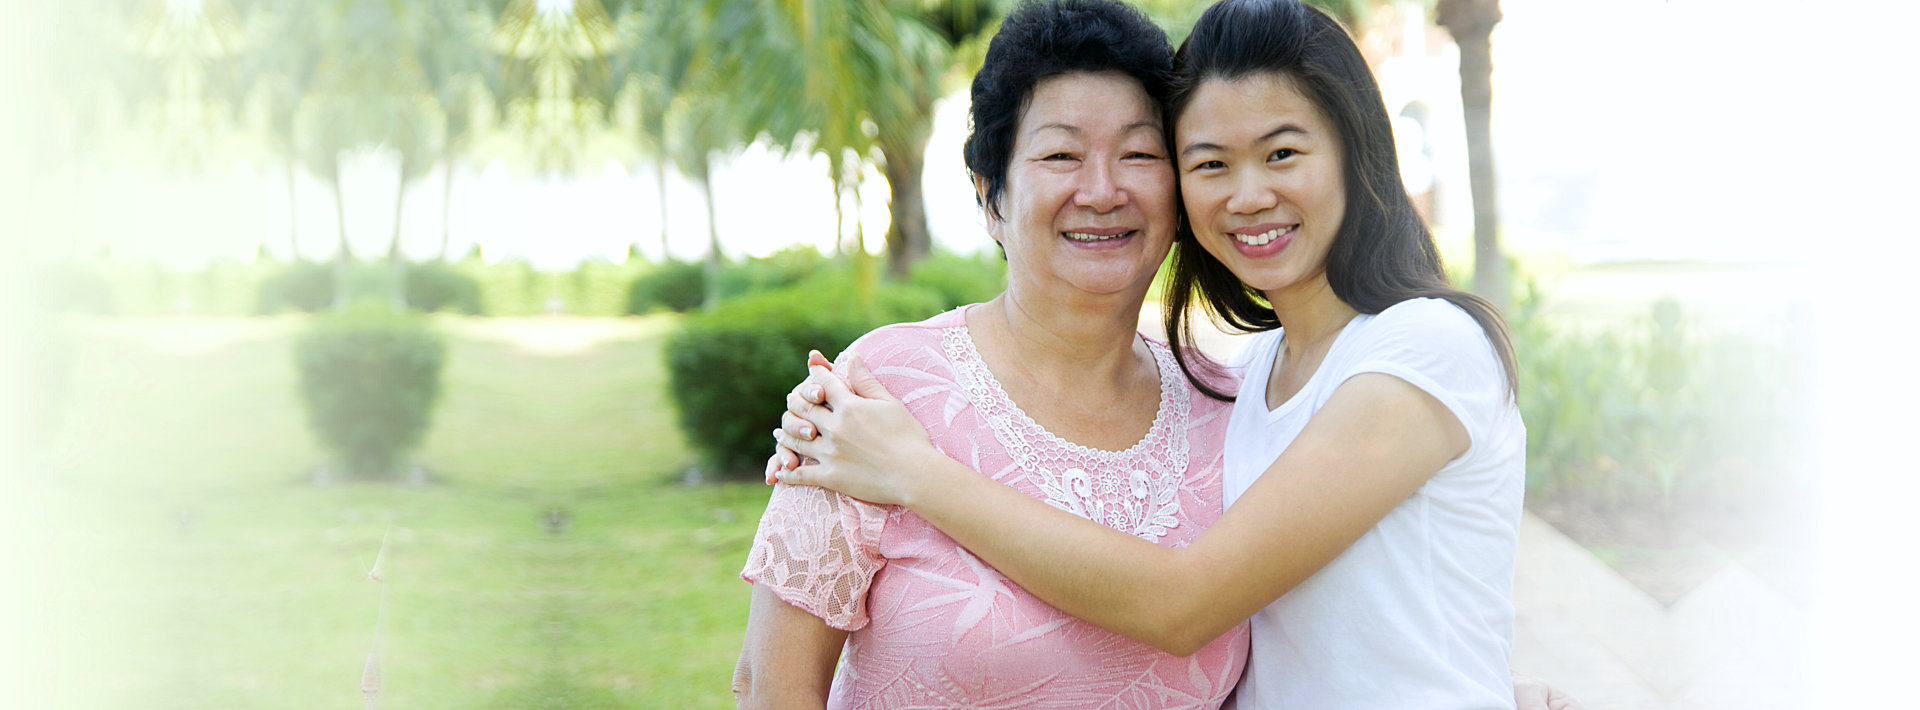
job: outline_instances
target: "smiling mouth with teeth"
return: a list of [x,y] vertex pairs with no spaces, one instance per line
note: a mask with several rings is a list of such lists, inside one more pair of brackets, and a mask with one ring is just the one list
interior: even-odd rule
[[1111,235],[1099,235],[1083,233],[1069,232],[1064,232],[1063,235],[1072,240],[1082,242],[1095,242],[1108,241],[1127,237],[1133,235],[1134,231],[1129,231]]
[[1290,227],[1273,229],[1263,233],[1251,235],[1245,234],[1233,234],[1234,238],[1240,242],[1252,246],[1260,246],[1270,243],[1275,239],[1296,229],[1298,224]]

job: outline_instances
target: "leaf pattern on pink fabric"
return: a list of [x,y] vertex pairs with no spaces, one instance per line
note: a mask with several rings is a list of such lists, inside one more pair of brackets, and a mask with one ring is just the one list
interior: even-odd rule
[[[1247,636],[1244,624],[1189,658],[1173,657],[1060,612],[1037,599],[909,510],[867,506],[822,493],[800,496],[777,488],[756,538],[748,573],[784,581],[791,599],[819,600],[809,610],[839,626],[859,610],[828,704],[829,708],[1042,708],[1052,710],[1218,708],[1244,664]],[[1053,437],[1007,401],[972,348],[961,312],[951,312],[922,323],[881,328],[854,345],[889,391],[901,396],[939,450],[1000,483],[1051,504],[1078,503],[1088,516],[1168,547],[1186,546],[1221,512],[1220,446],[1228,408],[1191,390],[1162,342],[1147,341],[1161,372],[1161,408],[1146,439],[1126,452],[1100,452]],[[835,591],[855,581],[857,604]]]

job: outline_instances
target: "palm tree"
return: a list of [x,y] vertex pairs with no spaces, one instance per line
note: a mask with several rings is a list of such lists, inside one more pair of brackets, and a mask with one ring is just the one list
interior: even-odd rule
[[1003,4],[985,0],[835,0],[831,2],[758,2],[754,0],[715,0],[718,36],[732,37],[723,73],[738,85],[747,127],[779,144],[825,154],[839,194],[847,175],[860,173],[859,166],[847,166],[845,156],[881,167],[889,184],[892,222],[887,238],[890,272],[903,276],[912,262],[930,252],[921,182],[926,144],[931,133],[932,106],[956,64],[956,48],[990,30]]
[[739,145],[739,125],[729,101],[719,93],[682,93],[670,110],[667,140],[674,152],[670,157],[682,174],[699,186],[705,199],[709,235],[709,246],[705,262],[705,307],[712,310],[723,295],[720,291],[720,271],[725,259],[718,233],[716,201],[712,183],[712,156]]
[[613,79],[607,62],[619,45],[615,20],[599,0],[508,0],[499,12],[492,33],[492,43],[502,60],[495,98],[504,110],[510,129],[522,136],[528,163],[545,172],[563,172],[578,169],[590,155],[588,149],[603,127]]
[[702,7],[682,0],[638,0],[620,8],[618,19],[620,49],[612,58],[610,69],[619,85],[619,92],[635,110],[638,145],[644,155],[652,160],[659,212],[659,231],[663,260],[669,256],[669,206],[666,190],[667,167],[673,152],[667,131],[668,114],[677,96],[692,86],[705,63],[699,61],[709,41],[694,30],[706,25]]
[[496,63],[492,61],[484,42],[492,24],[491,16],[473,0],[423,0],[404,7],[408,57],[436,108],[432,113],[439,135],[437,155],[434,160],[443,172],[440,261],[447,260],[450,241],[450,207],[454,173],[459,158],[469,148],[476,132],[475,105],[487,95],[490,79],[497,80]]
[[296,128],[301,108],[312,91],[329,48],[325,41],[330,36],[324,28],[336,18],[329,4],[294,0],[263,0],[253,4],[247,21],[249,42],[246,61],[242,62],[243,82],[253,90],[256,100],[266,115],[266,128],[282,162],[288,205],[288,246],[292,260],[302,259],[298,236],[297,173],[300,161]]
[[1491,72],[1490,34],[1502,17],[1498,0],[1439,0],[1436,9],[1436,23],[1448,30],[1459,48],[1461,91],[1467,135],[1470,183],[1473,201],[1475,254],[1474,291],[1505,311],[1510,302],[1506,259],[1500,250],[1497,231],[1498,217],[1490,125],[1491,103]]

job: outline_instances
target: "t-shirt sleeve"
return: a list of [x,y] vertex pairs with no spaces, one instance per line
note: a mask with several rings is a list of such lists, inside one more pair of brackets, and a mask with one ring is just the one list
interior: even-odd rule
[[[873,578],[886,563],[878,548],[887,510],[820,487],[776,485],[756,532],[742,579],[765,585],[783,600],[823,620],[828,626],[845,631],[855,631],[868,624],[867,597]],[[875,340],[886,341],[871,334],[849,348],[848,353],[858,350],[868,357]],[[836,372],[845,372],[847,352],[841,354],[835,366]]]
[[1439,299],[1416,299],[1395,305],[1379,314],[1348,357],[1337,382],[1371,371],[1395,376],[1417,387],[1439,400],[1462,424],[1471,439],[1467,456],[1484,440],[1502,412],[1511,406],[1504,368],[1484,330],[1470,315],[1450,302]]
[[747,581],[763,584],[787,602],[819,618],[833,628],[852,632],[865,626],[869,620],[866,601],[871,581],[885,563],[877,547],[886,516],[883,510],[822,488],[777,484],[762,518],[741,576]]

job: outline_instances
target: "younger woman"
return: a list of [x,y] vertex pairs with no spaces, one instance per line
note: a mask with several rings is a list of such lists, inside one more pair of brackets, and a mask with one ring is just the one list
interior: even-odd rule
[[[1049,605],[1177,655],[1192,652],[1251,618],[1253,646],[1235,701],[1244,708],[1512,708],[1515,702],[1507,665],[1512,627],[1511,586],[1524,472],[1524,430],[1515,406],[1513,360],[1503,322],[1484,300],[1448,287],[1433,243],[1399,182],[1389,121],[1376,85],[1353,42],[1328,15],[1292,0],[1226,0],[1208,9],[1176,56],[1172,155],[1184,203],[1168,317],[1173,349],[1198,389],[1213,390],[1180,346],[1190,297],[1238,327],[1263,332],[1245,347],[1244,374],[1228,427],[1224,469],[1226,514],[1184,549],[1153,545],[982,477],[932,448],[918,422],[857,363],[845,368],[851,387],[821,367],[801,388],[778,439],[814,464],[777,454],[782,482],[827,487],[862,500],[908,507]],[[1125,504],[1151,507],[1151,491],[1141,486]]]

